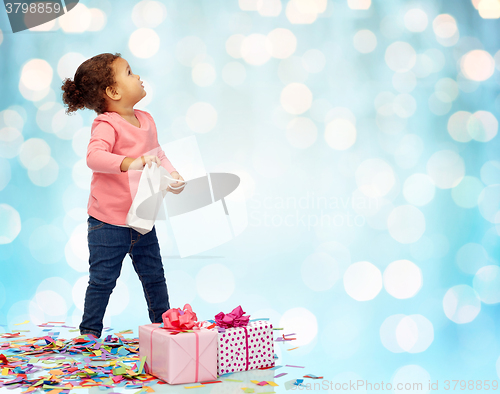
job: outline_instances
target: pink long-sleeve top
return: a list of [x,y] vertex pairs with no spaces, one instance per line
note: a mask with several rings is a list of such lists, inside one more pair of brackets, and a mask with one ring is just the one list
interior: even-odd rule
[[111,224],[125,226],[127,214],[131,206],[136,190],[133,185],[137,186],[140,171],[121,171],[121,163],[126,156],[135,158],[145,155],[156,155],[161,161],[161,166],[170,172],[176,171],[161,148],[158,142],[156,126],[152,117],[149,113],[141,110],[134,109],[134,113],[140,123],[140,127],[134,126],[116,112],[106,112],[96,117],[91,128],[91,137],[87,151],[87,165],[93,172],[90,194],[88,204],[88,214],[104,222]]

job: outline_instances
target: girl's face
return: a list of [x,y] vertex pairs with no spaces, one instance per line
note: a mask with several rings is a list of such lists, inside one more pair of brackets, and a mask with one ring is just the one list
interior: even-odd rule
[[115,89],[119,95],[120,94],[124,104],[134,105],[147,95],[145,91],[139,76],[134,74],[133,73],[128,63],[125,59],[118,57],[112,64],[114,72],[115,84]]

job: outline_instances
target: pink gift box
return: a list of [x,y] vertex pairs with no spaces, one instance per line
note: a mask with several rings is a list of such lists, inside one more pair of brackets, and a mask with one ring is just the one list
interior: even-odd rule
[[[274,366],[274,345],[272,329],[272,324],[267,321],[261,320],[257,321],[249,322],[247,326],[241,327],[228,328],[222,333],[218,333],[218,346],[217,371],[220,376],[227,373]],[[217,333],[217,328],[212,329]]]
[[141,359],[146,355],[146,372],[159,378],[170,384],[192,383],[217,379],[217,349],[218,337],[217,332],[202,328],[191,332],[174,334],[175,331],[159,328],[160,324],[139,325],[139,350]]

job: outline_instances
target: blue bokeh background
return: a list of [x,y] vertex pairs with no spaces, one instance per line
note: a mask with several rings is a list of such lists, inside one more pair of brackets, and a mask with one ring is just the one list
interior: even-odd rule
[[[30,31],[11,34],[6,12],[0,11],[0,228],[0,332],[15,330],[13,324],[30,319],[28,327],[47,321],[62,321],[78,326],[86,280],[86,213],[91,173],[84,162],[94,112],[86,110],[70,117],[63,113],[60,88],[63,78],[72,77],[80,62],[102,52],[120,52],[144,82],[148,96],[135,107],[150,112],[157,123],[160,144],[195,135],[207,171],[237,173],[247,200],[248,228],[232,241],[197,256],[180,259],[170,227],[164,221],[157,226],[172,307],[190,303],[200,319],[210,319],[239,305],[254,318],[267,317],[285,332],[297,332],[296,350],[277,353],[288,364],[307,365],[307,371],[333,380],[368,379],[372,381],[468,379],[498,379],[500,349],[499,308],[500,169],[498,127],[500,104],[500,19],[481,17],[480,1],[318,0],[271,1],[277,16],[266,16],[262,0],[148,2],[81,1],[66,17]],[[142,289],[127,257],[104,324],[118,330],[149,323]],[[296,23],[298,18],[311,18],[312,23]]]

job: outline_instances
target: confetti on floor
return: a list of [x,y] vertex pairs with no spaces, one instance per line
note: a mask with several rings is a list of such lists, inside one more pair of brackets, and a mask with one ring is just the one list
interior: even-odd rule
[[[134,389],[139,391],[130,390],[130,394],[151,393],[155,391],[151,386],[155,384],[163,385],[168,383],[144,372],[145,358],[139,359],[139,338],[124,338],[125,334],[133,334],[133,330],[127,329],[98,339],[91,335],[82,335],[68,340],[59,338],[62,328],[68,329],[64,332],[78,332],[78,328],[64,325],[64,322],[47,322],[39,325],[41,334],[37,337],[28,338],[20,334],[30,330],[19,330],[0,334],[4,341],[0,343],[0,389],[18,389],[28,394],[39,390],[51,394],[66,394],[82,388],[97,388],[101,390],[124,389]],[[183,388],[189,389],[200,388],[208,384],[231,382],[242,383],[246,381],[216,376],[222,380],[194,383]],[[250,381],[257,386],[280,386],[273,381],[254,380]],[[286,388],[302,386],[303,379],[295,379],[284,383]],[[276,370],[284,365],[276,365],[272,367],[259,368],[263,370]],[[256,390],[251,387],[243,387],[244,392],[252,394]],[[324,378],[309,374],[302,378],[320,379]],[[284,335],[280,339],[286,341],[293,333]],[[261,394],[275,394],[274,390],[258,393]],[[287,375],[286,371],[273,377],[277,378]],[[285,367],[306,368],[302,366],[285,365]],[[30,322],[26,321],[16,325],[23,325]],[[106,328],[104,330],[109,331],[114,329]]]

